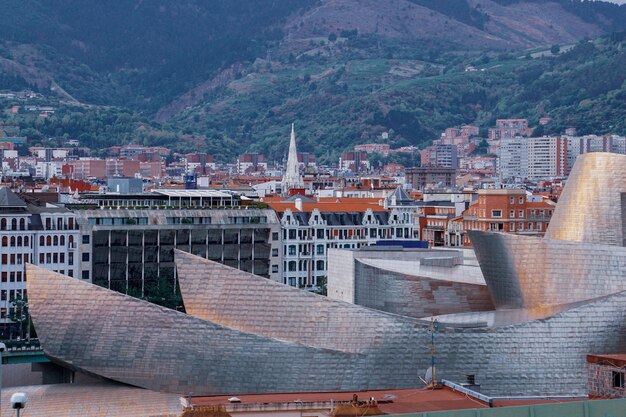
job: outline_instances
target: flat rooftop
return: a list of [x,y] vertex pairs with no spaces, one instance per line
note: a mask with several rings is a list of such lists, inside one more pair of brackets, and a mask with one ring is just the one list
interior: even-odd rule
[[425,389],[383,390],[373,391],[347,392],[307,393],[283,394],[267,394],[235,395],[242,401],[238,403],[232,403],[228,400],[233,396],[214,396],[192,397],[189,402],[194,406],[223,405],[230,409],[244,408],[251,410],[255,408],[269,410],[280,405],[285,407],[289,404],[298,405],[304,404],[308,405],[324,403],[350,402],[354,394],[358,395],[358,401],[367,401],[373,396],[378,403],[378,408],[386,414],[400,414],[422,412],[484,408],[488,408],[487,404],[446,387],[437,390]]

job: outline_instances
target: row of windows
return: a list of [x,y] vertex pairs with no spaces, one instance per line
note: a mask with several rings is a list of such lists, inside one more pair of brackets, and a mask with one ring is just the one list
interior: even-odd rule
[[2,218],[1,220],[0,218],[0,230],[22,230],[26,230],[26,220],[23,218],[19,219],[19,221],[15,218],[12,219],[10,223],[10,229],[8,228],[9,223],[7,219],[6,218]]
[[[39,253],[39,264],[61,263],[65,263],[65,253]],[[68,257],[68,263],[73,265],[73,254],[69,252]]]
[[20,265],[23,263],[28,263],[29,261],[29,254],[9,254],[3,253],[1,257],[2,265]]
[[25,274],[23,277],[23,275],[22,271],[13,271],[9,272],[5,271],[2,271],[1,276],[1,282],[5,283],[8,282],[22,282],[22,279],[24,276],[24,282],[26,281]]
[[[11,236],[10,238],[7,236],[2,236],[2,247],[29,247],[30,242],[28,236]],[[61,235],[62,236],[40,236],[39,241],[39,246],[64,246],[66,241],[65,236]],[[71,246],[74,242],[74,238],[70,235],[67,240]]]
[[331,239],[336,238],[340,239],[363,238],[369,237],[374,238],[386,238],[393,237],[395,232],[395,237],[410,237],[410,233],[408,228],[385,228],[383,229],[371,228],[363,229],[316,229],[312,231],[305,229],[298,230],[294,229],[287,230],[283,230],[283,238],[286,240],[307,240],[314,236],[318,239]]
[[27,236],[21,237],[23,236],[11,236],[10,239],[6,236],[2,236],[2,246],[5,247],[9,246],[12,247],[16,247],[16,246],[20,247],[24,246],[28,247],[29,245],[29,237]]
[[[93,225],[148,225],[148,217],[128,218],[117,217],[115,218],[88,218],[88,224]],[[170,219],[168,218],[168,224]]]
[[[285,262],[285,270],[292,272],[295,271],[308,271],[308,260],[302,260],[298,262],[294,261]],[[325,262],[322,260],[318,260],[314,263],[312,263],[312,269],[315,270],[321,271],[325,270]]]

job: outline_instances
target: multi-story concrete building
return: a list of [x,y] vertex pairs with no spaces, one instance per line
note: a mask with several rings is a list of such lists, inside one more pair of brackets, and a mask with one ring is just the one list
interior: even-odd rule
[[567,176],[568,172],[568,156],[567,147],[568,141],[566,137],[537,137],[537,138],[527,138],[528,150],[528,179],[533,180],[560,178]]
[[239,156],[237,160],[237,172],[239,175],[243,175],[256,172],[263,172],[267,170],[268,166],[265,156],[257,153],[246,153]]
[[76,276],[79,261],[75,255],[79,233],[74,214],[67,209],[50,207],[40,207],[27,204],[7,187],[1,187],[0,192],[0,321],[5,338],[10,337],[9,316],[15,311],[11,300],[26,297],[26,282],[24,274],[24,264],[31,263],[70,276]]
[[350,152],[343,152],[339,160],[339,168],[341,171],[360,172],[365,172],[370,169],[370,165],[367,152],[363,151],[354,151]]
[[386,199],[380,199],[354,198],[321,198],[314,200],[298,195],[284,200],[278,199],[267,201],[278,214],[281,223],[282,243],[281,253],[283,261],[281,283],[311,289],[316,287],[319,278],[327,275],[327,254],[329,248],[349,248],[354,249],[373,244],[380,240],[394,239],[399,240],[413,240],[414,218],[414,208],[410,205],[405,205],[408,196],[402,192],[397,190]]
[[424,167],[408,168],[405,170],[406,176],[406,182],[411,185],[414,190],[424,190],[428,188],[448,189],[456,186],[456,176],[457,172],[456,168],[434,167],[426,166]]
[[527,119],[496,119],[496,128],[490,128],[488,131],[488,136],[490,140],[497,140],[513,138],[517,136],[526,135],[531,133],[532,129],[529,128]]
[[249,272],[276,280],[280,280],[280,226],[274,211],[266,209],[206,209],[189,207],[181,209],[134,209],[122,208],[111,210],[75,210],[81,236],[78,241],[80,277],[101,286],[121,292],[145,296],[155,295],[163,284],[175,291],[176,279],[174,263],[174,249],[177,248]]
[[457,145],[449,144],[440,144],[436,145],[430,146],[420,152],[421,158],[421,167],[429,166],[436,167],[454,168],[454,169],[458,168],[458,150]]
[[568,139],[564,137],[550,137],[522,138],[518,138],[502,140],[500,144],[500,177],[502,181],[514,179],[522,179],[537,180],[566,177],[568,170]]
[[499,150],[500,155],[499,160],[499,166],[500,180],[505,181],[513,179],[525,179],[528,175],[528,144],[526,139],[520,138],[515,139],[505,139],[500,141]]
[[580,137],[572,136],[567,136],[567,142],[568,168],[572,168],[576,160],[580,155],[591,152],[605,152],[621,154],[626,154],[626,137],[614,135],[596,136],[598,135],[589,135]]

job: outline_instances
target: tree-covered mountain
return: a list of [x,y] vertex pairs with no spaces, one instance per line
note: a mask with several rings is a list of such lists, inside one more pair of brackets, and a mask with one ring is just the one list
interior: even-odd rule
[[[6,0],[0,3],[0,89],[21,89],[28,86],[65,103],[54,117],[30,122],[26,115],[13,120],[33,138],[73,136],[95,147],[131,141],[169,145],[183,150],[204,149],[226,159],[245,149],[261,150],[277,158],[284,152],[285,126],[296,120],[303,148],[329,158],[357,142],[378,140],[382,131],[391,131],[392,145],[421,144],[433,139],[442,128],[467,122],[487,126],[497,117],[514,116],[537,118],[543,111],[554,117],[553,128],[574,125],[585,131],[624,130],[624,110],[615,106],[623,94],[624,59],[623,43],[617,35],[590,43],[585,41],[612,31],[626,29],[626,7],[602,2],[567,0],[304,0],[209,1],[193,0]],[[556,57],[548,52],[556,43],[566,52]],[[471,64],[483,70],[468,74],[463,69]]]

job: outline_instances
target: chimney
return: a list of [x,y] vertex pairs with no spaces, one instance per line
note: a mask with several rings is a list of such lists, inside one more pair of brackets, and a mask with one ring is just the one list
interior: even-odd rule
[[302,211],[303,208],[302,203],[302,199],[300,198],[296,198],[295,201],[295,207],[298,211]]

